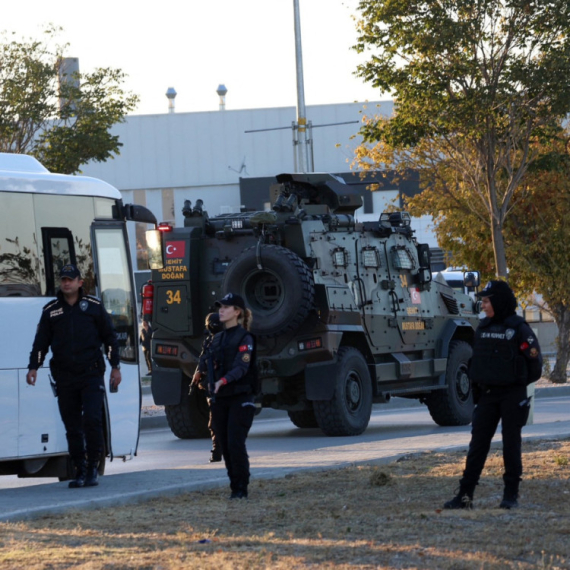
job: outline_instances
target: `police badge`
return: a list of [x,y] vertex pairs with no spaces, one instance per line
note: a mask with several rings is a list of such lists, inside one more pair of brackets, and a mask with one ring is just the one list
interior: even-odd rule
[[88,305],[88,301],[84,300],[81,300],[79,304],[80,309],[85,312],[87,310],[89,303]]
[[507,329],[505,333],[505,336],[507,340],[509,340],[513,338],[515,334],[515,330],[513,329]]

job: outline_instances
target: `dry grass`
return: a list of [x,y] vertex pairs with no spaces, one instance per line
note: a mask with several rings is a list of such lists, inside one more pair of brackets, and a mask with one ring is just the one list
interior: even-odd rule
[[408,456],[388,466],[364,465],[329,471],[303,473],[280,480],[252,482],[249,501],[228,501],[228,490],[218,489],[124,507],[78,512],[25,522],[0,524],[0,568],[38,569],[69,568],[91,569],[122,568],[174,569],[183,568],[273,568],[343,568],[493,569],[570,568],[570,440],[524,443],[525,480],[521,488],[521,508],[509,512],[497,508],[502,492],[502,459],[500,453],[492,452],[476,495],[474,511],[441,511],[441,504],[452,496],[464,464],[464,453],[427,453]]

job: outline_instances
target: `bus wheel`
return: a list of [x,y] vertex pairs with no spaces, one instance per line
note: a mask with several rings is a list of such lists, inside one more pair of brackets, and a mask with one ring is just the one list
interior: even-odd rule
[[210,433],[208,428],[209,412],[209,408],[205,392],[204,390],[193,390],[192,395],[188,395],[190,383],[190,379],[184,375],[182,383],[182,392],[179,404],[165,406],[165,412],[168,424],[173,434],[180,439],[192,439],[210,437]]

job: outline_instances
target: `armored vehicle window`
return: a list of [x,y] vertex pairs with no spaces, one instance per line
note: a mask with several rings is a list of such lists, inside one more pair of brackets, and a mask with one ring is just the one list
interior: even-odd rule
[[367,247],[362,249],[362,256],[363,264],[365,268],[378,268],[381,266],[380,257],[378,250],[374,247]]
[[413,256],[411,252],[404,246],[394,246],[391,251],[392,257],[392,262],[395,269],[412,270],[415,265]]
[[347,267],[348,263],[348,256],[346,250],[343,248],[336,248],[332,253],[333,263],[335,267]]

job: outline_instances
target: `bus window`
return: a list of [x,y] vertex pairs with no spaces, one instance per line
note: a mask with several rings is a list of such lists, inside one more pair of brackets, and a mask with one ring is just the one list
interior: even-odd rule
[[[94,199],[90,196],[35,194],[33,199],[37,234],[41,237],[43,228],[67,228],[73,237],[73,248],[76,257],[75,262],[81,273],[84,282],[83,289],[85,293],[95,295],[95,282],[94,278],[90,230],[94,215]],[[47,274],[53,269],[48,265],[45,270]],[[46,290],[44,294],[48,295],[47,288],[47,283],[43,284]]]
[[124,230],[115,226],[94,226],[93,232],[97,273],[101,298],[107,311],[111,316],[118,337],[121,360],[135,363],[137,359],[138,334],[134,320],[133,293],[131,286],[130,267]]
[[113,209],[114,203],[108,199],[94,198],[95,214],[95,219],[113,219]]
[[34,224],[33,197],[29,194],[22,193],[2,192],[2,207],[0,211],[0,297],[22,296],[26,297],[35,296],[41,296],[41,262],[37,255],[38,245],[36,239]]
[[65,228],[49,228],[41,227],[46,273],[46,295],[50,296],[54,296],[59,288],[60,284],[59,272],[64,265],[71,263],[76,265],[76,259],[73,241],[73,237],[70,231]]

